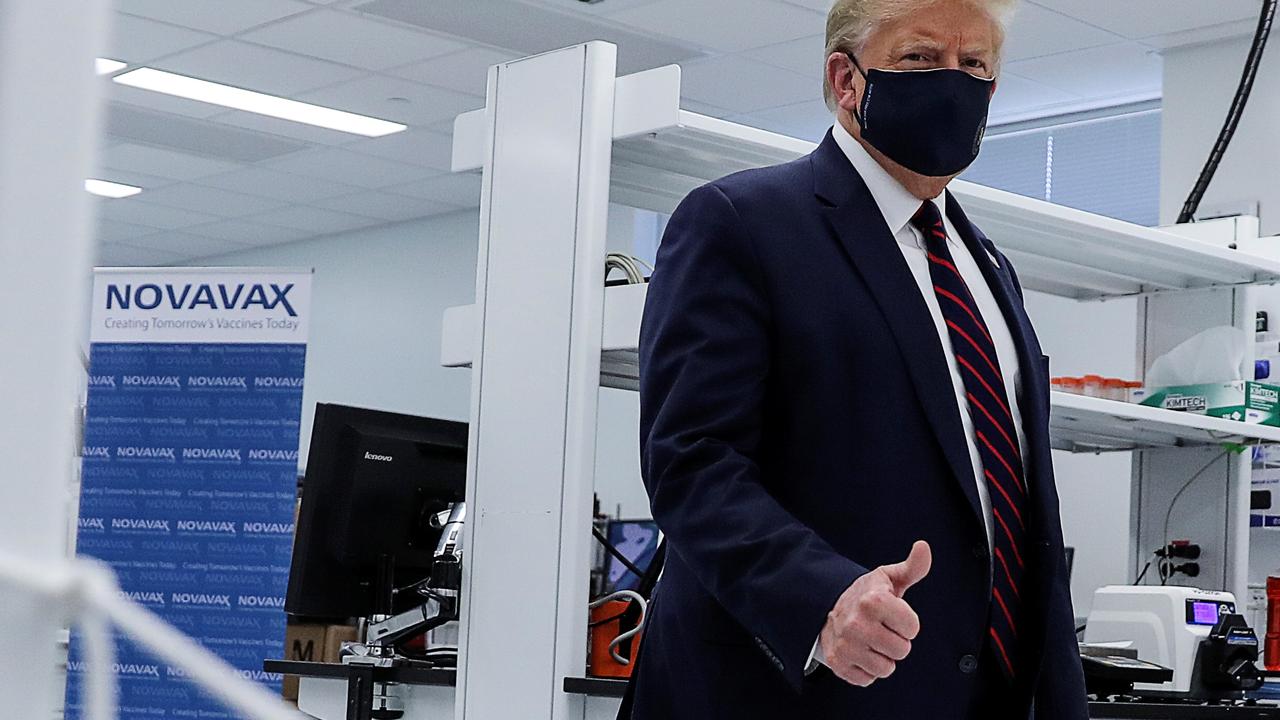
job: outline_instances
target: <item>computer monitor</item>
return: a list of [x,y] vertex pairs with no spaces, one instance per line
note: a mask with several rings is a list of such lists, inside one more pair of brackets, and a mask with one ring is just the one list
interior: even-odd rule
[[[606,535],[612,545],[633,564],[645,571],[653,561],[660,539],[660,532],[655,520],[612,520],[608,523]],[[606,591],[611,592],[619,590],[637,590],[642,579],[629,569],[615,557],[609,555],[607,568]]]
[[[380,565],[392,568],[394,587],[406,587],[428,577],[440,531],[430,519],[464,497],[468,424],[332,404],[317,404],[305,475],[285,609],[294,618],[318,621],[368,616],[382,609],[374,596]],[[405,593],[392,610],[400,612],[421,601],[414,593]]]

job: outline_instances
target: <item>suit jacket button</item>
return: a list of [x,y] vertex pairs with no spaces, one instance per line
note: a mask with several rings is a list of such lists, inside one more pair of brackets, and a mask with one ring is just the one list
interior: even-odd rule
[[980,559],[984,559],[988,557],[988,546],[984,543],[978,543],[973,545],[971,550],[974,557]]
[[971,674],[976,671],[978,664],[977,658],[970,654],[965,654],[960,659],[958,665],[961,672],[965,674]]

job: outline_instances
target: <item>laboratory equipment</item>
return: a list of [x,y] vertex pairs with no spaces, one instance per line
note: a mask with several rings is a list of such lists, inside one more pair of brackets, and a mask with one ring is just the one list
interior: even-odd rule
[[1160,684],[1170,681],[1173,677],[1173,671],[1166,667],[1138,659],[1135,649],[1081,644],[1081,659],[1086,681],[1087,693],[1103,699],[1118,695],[1123,696],[1132,696],[1135,683]]
[[1232,593],[1177,586],[1107,586],[1096,590],[1085,632],[1085,643],[1094,646],[1102,644],[1137,650],[1137,659],[1172,669],[1172,684],[1144,682],[1135,683],[1134,694],[1155,697],[1172,695],[1204,699],[1237,699],[1262,684],[1257,665],[1259,645],[1257,637],[1237,609]]

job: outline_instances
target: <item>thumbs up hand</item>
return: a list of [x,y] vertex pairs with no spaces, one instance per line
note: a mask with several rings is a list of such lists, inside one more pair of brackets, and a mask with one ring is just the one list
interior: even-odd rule
[[880,679],[889,677],[896,669],[896,664],[907,657],[911,650],[911,641],[919,634],[920,624],[917,614],[903,598],[904,593],[928,574],[931,566],[931,550],[926,542],[917,540],[905,561],[879,567],[860,577],[842,594],[829,614],[820,636],[823,661],[837,676],[853,685],[865,687]]

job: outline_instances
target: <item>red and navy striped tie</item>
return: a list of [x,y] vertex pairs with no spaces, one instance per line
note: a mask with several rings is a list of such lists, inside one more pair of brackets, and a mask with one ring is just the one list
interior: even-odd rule
[[949,249],[944,224],[935,203],[926,201],[911,221],[924,237],[934,291],[950,336],[953,353],[963,381],[983,472],[988,486],[994,522],[992,592],[988,637],[991,653],[1010,682],[1016,676],[1022,584],[1025,572],[1024,559],[1027,507],[1025,479],[1015,426],[994,341]]

